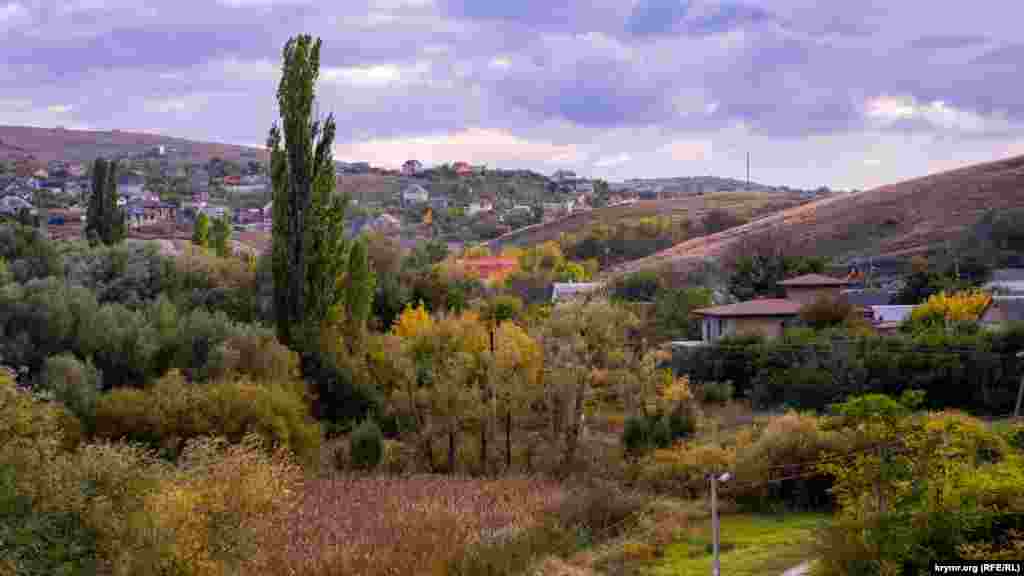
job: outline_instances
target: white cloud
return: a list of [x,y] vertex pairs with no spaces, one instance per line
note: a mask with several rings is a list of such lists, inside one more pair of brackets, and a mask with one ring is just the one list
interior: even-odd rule
[[144,101],[143,106],[144,110],[149,113],[168,113],[197,112],[208,100],[208,96],[200,94],[185,95],[187,96],[158,99],[148,99]]
[[7,2],[6,4],[0,5],[0,24],[13,21],[26,14],[26,10],[20,3],[14,2]]
[[404,67],[391,64],[386,64],[357,67],[335,68],[326,68],[321,71],[321,77],[325,82],[358,87],[379,86],[414,83],[423,79],[430,68],[427,62],[420,62],[413,66]]
[[605,168],[617,166],[628,162],[632,160],[631,154],[626,153],[621,153],[616,155],[601,157],[592,164],[598,168]]
[[503,130],[471,128],[458,132],[435,136],[372,140],[337,145],[335,149],[338,160],[355,161],[359,160],[368,161],[375,165],[397,167],[410,158],[417,158],[429,165],[460,161],[499,167],[505,162],[535,164],[561,164],[578,162],[582,159],[576,145],[558,145],[547,142],[523,139]]
[[926,103],[921,103],[911,96],[890,96],[886,95],[867,100],[864,106],[864,116],[877,126],[888,126],[900,121],[911,120],[923,121],[937,129],[974,134],[981,134],[1008,130],[1013,127],[1004,114],[984,115],[968,110],[955,107],[939,100]]
[[493,58],[489,63],[489,68],[499,70],[507,70],[511,67],[512,63],[510,58],[503,56]]
[[50,112],[58,114],[62,114],[67,113],[71,111],[73,107],[70,105],[52,105],[46,108]]

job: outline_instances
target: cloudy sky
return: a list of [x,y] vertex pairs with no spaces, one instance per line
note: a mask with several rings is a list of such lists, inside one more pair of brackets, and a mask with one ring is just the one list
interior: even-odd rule
[[197,139],[261,146],[276,115],[275,93],[282,47],[288,37],[304,31],[323,38],[320,110],[335,113],[339,126],[336,157],[394,167],[411,157],[429,164],[460,160],[503,168],[572,169],[583,175],[612,179],[696,175],[743,177],[746,152],[752,155],[752,179],[775,185],[865,188],[967,164],[1024,153],[1023,41],[1019,29],[1024,13],[1021,0],[938,1],[932,0],[335,0],[15,1],[0,0],[0,124],[139,130]]

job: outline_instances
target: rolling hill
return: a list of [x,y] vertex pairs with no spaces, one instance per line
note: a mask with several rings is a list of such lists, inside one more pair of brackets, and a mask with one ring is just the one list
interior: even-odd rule
[[657,216],[667,216],[678,218],[698,219],[711,209],[719,208],[746,218],[754,217],[799,205],[803,201],[797,192],[717,192],[698,196],[694,195],[678,198],[659,200],[641,200],[631,204],[611,206],[573,214],[561,219],[514,230],[488,242],[494,251],[506,246],[527,246],[558,239],[561,233],[578,233],[600,223],[611,225],[618,221]]
[[160,145],[175,149],[178,157],[189,161],[202,163],[216,157],[241,163],[251,160],[264,161],[268,158],[265,149],[225,144],[195,141],[154,134],[115,131],[90,131],[18,126],[0,126],[0,160],[14,160],[31,156],[42,163],[60,159],[75,162],[88,162],[100,156],[134,155]]
[[784,244],[788,251],[829,256],[837,260],[857,256],[880,256],[915,253],[956,239],[988,209],[1004,209],[1024,206],[1024,155],[932,175],[852,194],[837,195],[772,214],[720,233],[692,239],[647,257],[608,269],[603,276],[613,277],[643,269],[660,268],[678,276],[684,274],[703,259],[730,258],[745,246],[770,242]]

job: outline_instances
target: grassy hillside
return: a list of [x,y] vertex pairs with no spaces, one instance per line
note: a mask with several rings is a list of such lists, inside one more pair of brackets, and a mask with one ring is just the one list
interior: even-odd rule
[[638,201],[633,204],[608,207],[575,214],[561,220],[516,230],[492,241],[492,247],[525,246],[558,239],[562,233],[575,234],[583,232],[599,224],[613,225],[623,221],[666,215],[674,220],[688,219],[695,222],[714,209],[722,209],[746,219],[799,205],[801,201],[798,193],[730,192],[720,192],[703,195],[661,200],[650,200]]
[[769,242],[785,246],[787,251],[821,255],[840,260],[856,256],[908,254],[959,239],[966,228],[976,222],[987,209],[1001,210],[1024,206],[1024,156],[932,175],[853,194],[840,195],[813,202],[761,218],[746,225],[708,236],[692,239],[652,255],[608,270],[605,275],[616,276],[638,270],[664,267],[674,273],[683,274],[703,258],[728,258],[750,245]]

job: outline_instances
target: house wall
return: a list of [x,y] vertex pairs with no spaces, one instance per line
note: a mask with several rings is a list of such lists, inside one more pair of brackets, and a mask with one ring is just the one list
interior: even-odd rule
[[823,296],[831,298],[839,298],[843,287],[786,287],[786,298],[799,303],[803,305],[813,304],[817,299]]
[[708,316],[703,319],[702,326],[702,337],[705,342],[715,342],[726,336],[753,335],[759,335],[767,339],[775,339],[781,337],[783,332],[786,318],[782,317],[746,317],[728,318],[712,317]]

